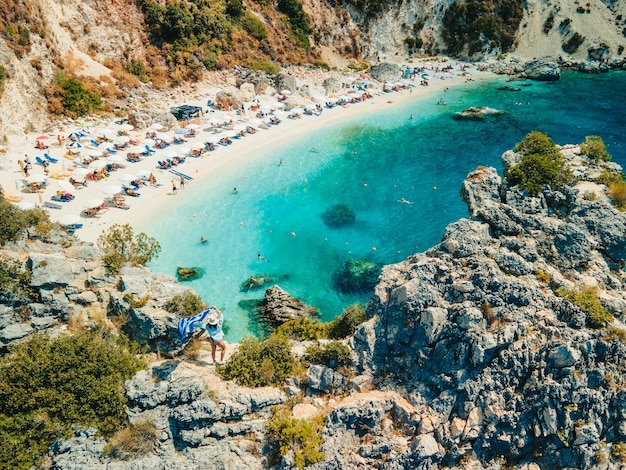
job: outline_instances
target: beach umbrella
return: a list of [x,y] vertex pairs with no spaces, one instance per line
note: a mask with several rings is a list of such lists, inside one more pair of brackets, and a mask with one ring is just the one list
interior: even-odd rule
[[205,137],[205,142],[211,143],[214,144],[218,143],[220,139],[219,137],[212,135]]
[[74,214],[65,214],[59,219],[59,223],[63,225],[74,225],[82,223],[80,217]]
[[88,208],[94,208],[99,206],[103,204],[103,199],[99,199],[93,198],[85,201],[84,200],[83,207]]
[[285,111],[284,111],[280,109],[277,109],[273,111],[273,114],[276,116],[281,116],[285,114]]
[[33,174],[26,178],[27,183],[45,183],[47,180],[47,176],[43,174]]
[[110,163],[119,163],[124,161],[124,160],[121,156],[117,155],[109,155],[106,157],[106,161]]
[[120,186],[114,185],[109,185],[102,188],[102,193],[109,196],[114,195],[119,193],[124,189]]
[[162,125],[159,123],[154,123],[149,126],[149,129],[157,131],[159,131],[163,129],[163,125]]
[[103,159],[99,159],[99,160],[92,161],[88,166],[89,169],[94,170],[104,168],[108,163],[107,161]]
[[187,126],[187,129],[196,130],[200,128],[200,125],[198,124],[192,123]]
[[106,136],[115,134],[115,132],[113,129],[106,127],[102,128],[98,128],[94,130],[93,134],[97,136]]
[[84,168],[76,168],[72,171],[72,175],[75,176],[80,177],[82,176],[83,177],[89,173],[91,172],[88,169]]
[[121,181],[124,182],[129,183],[137,179],[137,176],[134,174],[124,174],[119,177],[120,182]]
[[167,133],[162,132],[158,132],[156,135],[156,139],[157,139],[161,140],[165,142],[169,142],[172,140],[172,136]]
[[167,150],[169,151],[164,152],[162,156],[167,159],[169,158],[170,159],[178,156],[178,154],[176,151],[172,150]]
[[70,141],[69,147],[74,148],[80,148],[83,146],[77,141],[72,141],[71,143]]
[[187,155],[190,153],[190,149],[186,147],[179,147],[178,150],[179,155]]
[[47,135],[41,135],[36,138],[38,140],[45,140],[49,138],[49,136]]
[[149,170],[145,169],[141,169],[136,172],[136,175],[140,178],[148,178],[151,173],[153,173]]
[[22,210],[28,210],[33,209],[37,206],[36,205],[34,202],[24,201],[20,201],[15,204],[16,206],[17,207]]
[[128,136],[119,136],[115,141],[115,142],[124,144],[129,142],[132,139]]
[[132,124],[126,123],[124,123],[120,125],[120,129],[125,131],[129,131],[134,129],[134,127]]
[[81,150],[81,154],[84,154],[90,157],[101,157],[103,154],[103,152],[99,150],[95,149],[86,149],[82,151]]
[[64,191],[69,193],[73,193],[75,192],[75,188],[74,187],[69,181],[65,180],[59,180],[58,183],[59,187]]
[[177,129],[174,133],[179,135],[187,133],[189,131],[185,128],[181,128],[183,129]]
[[143,145],[153,146],[156,143],[155,140],[148,138],[144,139],[140,142]]

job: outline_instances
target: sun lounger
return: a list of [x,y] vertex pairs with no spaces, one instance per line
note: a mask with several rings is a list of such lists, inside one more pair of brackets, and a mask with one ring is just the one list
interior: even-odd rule
[[145,149],[148,153],[152,154],[150,153],[154,153],[157,151],[153,149],[152,149],[147,145],[145,145]]
[[90,144],[96,147],[99,147],[100,143],[95,140],[92,139],[88,142],[90,142]]
[[20,202],[22,199],[22,197],[18,195],[15,195],[8,193],[5,191],[3,194],[4,199],[11,202]]
[[111,154],[116,154],[117,152],[117,150],[113,148],[106,148],[106,151]]
[[44,153],[44,158],[50,162],[53,163],[57,163],[58,161],[58,159],[51,157],[48,153]]
[[43,201],[45,202],[43,203],[45,207],[56,209],[61,209],[62,207],[61,205],[54,202],[47,201]]
[[35,159],[37,163],[43,166],[44,166],[44,160],[39,156],[35,156]]

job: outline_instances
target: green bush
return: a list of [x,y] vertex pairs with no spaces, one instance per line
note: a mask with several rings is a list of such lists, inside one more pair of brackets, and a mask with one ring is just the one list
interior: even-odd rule
[[176,294],[164,304],[164,309],[169,312],[176,314],[180,317],[189,317],[198,313],[204,310],[208,307],[195,292],[186,291],[181,294]]
[[109,273],[114,274],[118,273],[125,264],[130,263],[137,265],[144,265],[156,257],[157,257],[161,249],[159,242],[155,238],[149,237],[144,233],[140,233],[134,236],[132,227],[128,224],[121,225],[115,224],[98,237],[97,245],[104,253],[102,258]]
[[586,286],[579,290],[570,290],[563,288],[557,289],[556,294],[578,306],[586,315],[587,325],[593,328],[602,328],[612,322],[614,318],[610,311],[602,306],[599,300],[596,287]]
[[353,335],[357,326],[365,320],[365,309],[363,305],[359,304],[354,304],[347,307],[342,313],[342,314],[329,323],[328,337],[332,339],[341,339]]
[[276,74],[280,71],[280,67],[276,64],[268,60],[254,60],[249,63],[248,66],[249,69],[257,71],[262,71],[268,74]]
[[565,161],[558,148],[547,135],[534,131],[526,136],[522,141],[515,146],[514,150],[522,155],[520,163],[511,167],[506,176],[515,184],[519,185],[532,196],[537,196],[541,192],[543,185],[548,185],[553,190],[557,190],[566,184],[573,182],[573,177],[571,173],[565,166]]
[[461,53],[466,46],[472,45],[470,53],[479,51],[484,46],[497,46],[504,52],[509,51],[514,44],[516,34],[524,12],[522,0],[470,0],[462,2],[455,2],[450,5],[444,14],[442,35],[450,53]]
[[8,78],[8,73],[5,67],[1,65],[0,66],[0,97],[2,94],[2,90],[3,92],[5,82]]
[[30,286],[31,275],[30,271],[26,270],[19,262],[12,260],[0,257],[0,303],[11,304],[27,304],[36,299],[36,295]]
[[350,363],[351,351],[345,344],[335,340],[327,343],[321,346],[317,345],[311,346],[307,349],[303,358],[306,363],[322,364],[334,369],[346,366]]
[[566,41],[562,43],[562,49],[566,52],[571,54],[576,52],[585,39],[582,35],[576,32]]
[[278,407],[273,410],[273,414],[266,424],[266,429],[269,435],[270,443],[274,443],[279,448],[280,456],[285,456],[291,450],[294,456],[294,464],[300,469],[323,460],[327,457],[320,451],[323,443],[322,432],[324,422],[324,418],[320,415],[311,420],[292,418],[289,407]]
[[106,436],[118,429],[126,419],[125,408],[127,401],[124,391],[124,381],[146,365],[136,355],[136,351],[126,339],[101,330],[93,330],[76,336],[63,336],[53,339],[43,335],[35,335],[27,342],[16,347],[8,354],[0,358],[0,464],[0,468],[29,469],[54,441],[70,436],[72,425],[84,426],[95,426]]
[[309,341],[327,337],[329,324],[327,323],[321,323],[317,320],[306,318],[300,319],[285,322],[276,329],[275,333],[281,335],[285,336],[290,339],[298,341]]
[[308,37],[313,31],[308,14],[303,10],[302,3],[298,0],[278,0],[278,10],[287,16],[287,23],[289,24],[292,36],[297,44],[308,51],[311,47],[310,42]]
[[7,241],[13,241],[19,239],[24,233],[28,229],[39,225],[46,226],[50,229],[50,224],[46,212],[42,209],[38,208],[27,210],[21,210],[0,196],[0,245],[4,245]]
[[298,366],[291,353],[291,344],[287,337],[282,335],[273,334],[263,341],[253,338],[244,338],[240,343],[238,351],[233,354],[225,365],[217,367],[218,375],[227,380],[234,380],[240,385],[253,387],[270,386],[280,386],[286,378],[294,374]]
[[602,138],[599,136],[592,135],[586,137],[584,142],[580,145],[580,150],[583,155],[587,155],[592,159],[596,161],[611,161],[611,156],[607,150]]
[[62,72],[56,73],[56,80],[59,87],[64,114],[71,117],[80,117],[100,110],[102,106],[101,96],[84,88],[83,83],[74,78],[68,77]]

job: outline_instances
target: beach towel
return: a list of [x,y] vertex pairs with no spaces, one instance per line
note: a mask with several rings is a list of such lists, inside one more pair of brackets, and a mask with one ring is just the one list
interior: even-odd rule
[[191,317],[179,319],[178,326],[178,331],[181,341],[184,341],[187,336],[193,331],[194,327],[194,323],[201,323],[207,318],[209,314],[213,309],[213,307],[211,307]]

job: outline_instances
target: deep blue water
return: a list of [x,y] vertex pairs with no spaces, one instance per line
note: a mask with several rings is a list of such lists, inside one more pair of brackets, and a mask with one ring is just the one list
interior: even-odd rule
[[[333,287],[331,274],[349,259],[360,258],[389,265],[438,243],[447,224],[467,215],[467,210],[458,193],[465,176],[479,165],[494,166],[501,172],[500,155],[534,129],[548,133],[557,144],[581,143],[587,135],[601,135],[615,161],[626,167],[625,72],[599,75],[564,74],[555,84],[535,82],[517,92],[497,90],[506,80],[462,85],[424,100],[415,100],[374,115],[368,114],[335,127],[324,129],[297,142],[291,142],[203,186],[189,185],[174,212],[160,215],[146,231],[160,241],[163,249],[159,258],[150,265],[153,270],[175,274],[177,266],[198,266],[207,271],[202,279],[189,283],[209,305],[218,305],[225,314],[228,341],[238,341],[242,335],[257,333],[255,321],[237,304],[243,299],[261,298],[265,291],[240,292],[240,284],[252,275],[266,274],[277,280],[280,286],[308,304],[319,307],[322,320],[331,320],[351,303],[368,301],[371,292],[355,295],[339,294]],[[357,216],[354,225],[340,229],[328,228],[319,215],[333,204],[347,204]],[[450,115],[469,106],[487,106],[504,110],[507,114],[481,122],[453,120]],[[210,240],[205,246],[197,242],[202,235]],[[440,97],[448,104],[436,105]],[[399,202],[403,197],[412,204]],[[259,252],[266,260],[258,260]]]

